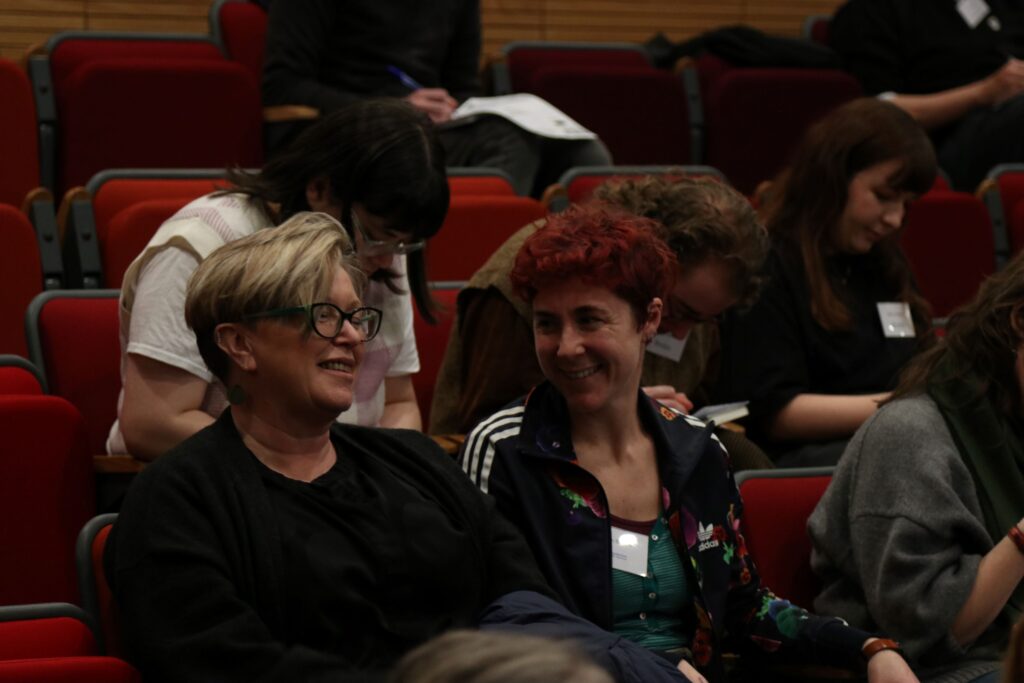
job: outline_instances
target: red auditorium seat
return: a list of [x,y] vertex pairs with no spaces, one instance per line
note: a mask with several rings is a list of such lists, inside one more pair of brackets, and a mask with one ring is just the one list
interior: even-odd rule
[[42,377],[38,369],[31,363],[21,356],[6,354],[0,354],[0,395],[40,395],[44,393]]
[[116,404],[120,389],[120,364],[118,298],[118,290],[56,290],[42,293],[31,302],[26,319],[31,359],[42,372],[50,394],[65,398],[80,411],[85,423],[89,454],[104,454],[106,438],[116,417]]
[[986,204],[992,221],[998,262],[1002,264],[1024,247],[1024,189],[1024,164],[1002,164],[992,169],[977,190],[977,194]]
[[759,571],[763,583],[779,596],[807,609],[813,608],[813,600],[820,588],[820,582],[810,568],[811,542],[806,530],[806,523],[831,480],[833,468],[795,468],[772,470],[746,470],[737,473],[736,480],[744,505],[743,532],[748,549]]
[[0,147],[3,151],[3,162],[0,166],[0,202],[20,207],[28,192],[41,184],[35,107],[31,85],[25,70],[9,60],[0,59],[0,98],[5,103],[0,109]]
[[452,196],[448,213],[440,232],[429,240],[426,251],[426,271],[430,281],[467,281],[475,272],[506,239],[520,228],[547,215],[543,204],[531,198],[516,196],[469,196]]
[[65,657],[90,656],[99,652],[93,631],[88,624],[89,617],[80,607],[67,603],[36,603],[27,605],[0,606],[0,661]]
[[932,306],[934,317],[946,317],[956,307],[969,301],[974,295],[981,282],[996,270],[996,258],[992,227],[984,204],[971,194],[951,191],[934,190],[927,193],[909,206],[901,243],[922,294]]
[[451,196],[480,195],[499,195],[514,196],[516,193],[508,174],[499,169],[482,167],[449,167],[446,172]]
[[209,16],[210,33],[230,59],[243,65],[254,77],[257,83],[261,81],[268,19],[266,10],[258,4],[244,0],[215,0],[210,7]]
[[60,657],[56,658],[0,661],[0,683],[141,683],[141,677],[138,671],[122,660],[110,657]]
[[0,271],[3,275],[3,286],[0,290],[0,352],[28,356],[22,321],[29,303],[43,288],[43,272],[35,232],[27,216],[12,206],[0,203]]
[[121,640],[118,633],[116,612],[113,596],[104,572],[103,557],[106,541],[118,515],[112,513],[95,516],[81,529],[76,546],[76,558],[82,603],[85,611],[100,630],[99,643],[99,651],[105,654],[118,656],[122,654]]
[[572,66],[588,65],[599,68],[622,67],[653,68],[642,45],[627,43],[576,42],[560,41],[514,41],[506,44],[502,50],[504,57],[504,69],[497,72],[495,86],[499,94],[514,92],[533,92],[533,77],[538,69],[551,65]]
[[736,68],[719,58],[706,53],[697,62],[704,119],[704,151],[701,162],[719,168],[740,192],[749,196],[760,182],[771,178],[783,167],[808,126],[839,105],[860,96],[861,87],[854,77],[840,70],[791,68]]
[[698,158],[691,128],[689,106],[682,78],[678,75],[648,66],[613,66],[586,64],[555,64],[538,68],[533,74],[527,91],[542,97],[585,127],[595,132],[606,145],[618,164],[678,164],[695,163]]
[[4,436],[4,446],[0,452],[0,545],[7,559],[0,563],[0,605],[55,601],[77,603],[79,599],[73,548],[78,531],[95,512],[94,479],[92,461],[87,445],[82,417],[71,403],[57,396],[9,396],[0,396],[0,431]]
[[429,423],[429,413],[437,377],[455,318],[457,294],[464,283],[460,282],[437,283],[430,291],[442,309],[437,315],[437,323],[432,325],[423,320],[416,307],[414,317],[414,328],[421,369],[419,373],[413,375],[413,383],[424,426]]

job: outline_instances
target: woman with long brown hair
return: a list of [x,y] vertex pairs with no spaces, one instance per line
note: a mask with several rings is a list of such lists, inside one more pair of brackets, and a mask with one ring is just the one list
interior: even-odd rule
[[844,454],[831,485],[810,520],[809,529],[815,548],[812,563],[825,582],[815,608],[844,615],[852,624],[864,629],[882,629],[899,639],[922,680],[942,672],[948,681],[999,680],[995,672],[1014,623],[1024,611],[1024,436],[1024,256],[1018,255],[1004,270],[986,280],[973,302],[952,314],[944,341],[910,363],[891,399],[858,431]]
[[937,170],[934,152],[925,133],[907,114],[886,102],[863,98],[840,107],[809,130],[788,168],[774,184],[766,206],[766,223],[773,245],[766,269],[768,282],[758,303],[748,313],[734,315],[723,328],[722,398],[750,399],[753,437],[765,443],[784,464],[833,464],[843,445],[894,385],[900,369],[930,334],[928,306],[914,289],[911,272],[897,243],[909,200],[931,188]]

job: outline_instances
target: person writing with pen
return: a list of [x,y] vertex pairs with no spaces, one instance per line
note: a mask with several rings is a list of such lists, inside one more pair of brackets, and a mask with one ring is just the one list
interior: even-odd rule
[[[403,97],[440,127],[450,121],[457,104],[479,93],[479,59],[481,35],[479,0],[441,0],[429,3],[360,0],[344,4],[323,0],[294,0],[273,3],[270,8],[262,88],[263,102],[268,109],[286,107],[294,114],[296,104],[307,118],[268,122],[266,133],[268,153],[274,156],[313,119],[360,100],[375,97]],[[611,164],[611,158],[603,144],[596,140],[556,140],[538,137],[497,116],[484,116],[461,125],[439,129],[449,166],[492,166],[507,172],[519,194],[538,194],[566,169],[574,166]]]

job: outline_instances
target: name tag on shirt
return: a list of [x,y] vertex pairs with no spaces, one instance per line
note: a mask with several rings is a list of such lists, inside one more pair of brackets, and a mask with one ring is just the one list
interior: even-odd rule
[[989,13],[990,9],[985,0],[957,0],[956,6],[959,13],[967,25],[972,29],[976,28]]
[[649,352],[676,362],[680,360],[684,351],[689,335],[680,340],[670,333],[662,333],[656,335],[648,345],[646,350]]
[[613,526],[611,526],[611,535],[612,568],[643,577],[647,577],[648,555],[648,536]]
[[888,338],[910,338],[915,337],[915,329],[909,305],[905,302],[878,302],[877,306],[884,336]]

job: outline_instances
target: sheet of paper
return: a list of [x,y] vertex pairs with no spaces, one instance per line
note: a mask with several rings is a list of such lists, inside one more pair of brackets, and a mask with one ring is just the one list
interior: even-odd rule
[[491,114],[501,116],[527,131],[543,137],[574,140],[596,139],[596,134],[587,129],[546,101],[532,94],[526,92],[495,97],[471,97],[455,110],[452,116],[453,121],[482,114]]
[[647,352],[663,357],[676,362],[680,361],[684,351],[688,339],[688,335],[682,339],[678,339],[672,333],[660,333],[655,336],[646,348]]

